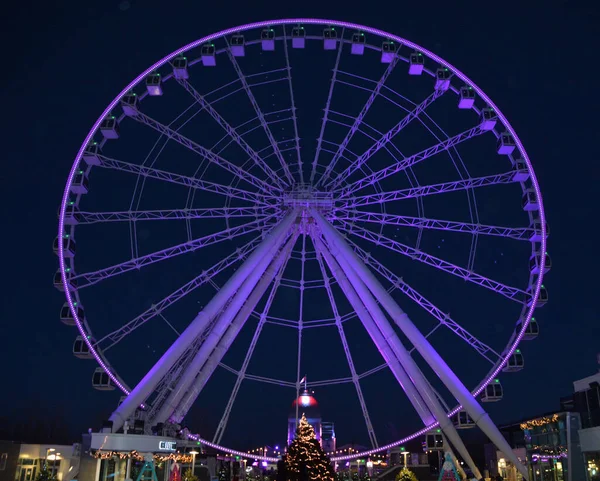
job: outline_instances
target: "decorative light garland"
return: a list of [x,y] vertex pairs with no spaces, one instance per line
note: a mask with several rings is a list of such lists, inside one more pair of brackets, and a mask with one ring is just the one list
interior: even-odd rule
[[[97,450],[93,455],[94,458],[104,460],[116,458],[121,460],[126,459],[133,459],[137,461],[144,461],[144,455],[134,450],[130,452],[108,451]],[[162,462],[169,461],[173,461],[184,464],[191,464],[194,456],[183,453],[171,453],[165,455],[157,454],[153,454],[154,461]]]
[[540,427],[548,424],[557,422],[559,418],[559,414],[554,414],[551,416],[546,416],[541,418],[530,420],[520,424],[520,428],[523,430],[527,430],[536,427]]

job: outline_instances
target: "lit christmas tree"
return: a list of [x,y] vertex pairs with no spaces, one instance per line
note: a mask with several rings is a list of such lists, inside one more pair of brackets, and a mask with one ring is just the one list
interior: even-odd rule
[[461,481],[461,479],[457,472],[456,468],[452,460],[450,453],[446,453],[445,458],[440,475],[439,480],[437,481]]
[[316,438],[314,430],[303,414],[297,429],[295,438],[289,446],[285,462],[288,480],[293,481],[334,481],[335,475],[333,468],[329,459],[324,452]]
[[418,481],[418,480],[415,474],[405,466],[397,475],[395,479],[397,480],[395,481]]

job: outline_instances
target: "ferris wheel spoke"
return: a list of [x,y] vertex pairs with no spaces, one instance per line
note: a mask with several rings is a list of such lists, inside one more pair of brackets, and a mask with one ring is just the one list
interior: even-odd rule
[[144,312],[123,326],[99,339],[95,344],[99,348],[104,352],[120,342],[127,336],[157,315],[159,315],[169,307],[186,296],[193,291],[203,285],[210,282],[211,279],[224,270],[243,259],[257,246],[260,241],[260,236],[257,237],[206,270],[161,300],[154,304]]
[[101,163],[100,167],[126,172],[136,175],[173,183],[222,195],[229,197],[233,197],[256,204],[269,205],[268,200],[278,200],[279,197],[275,196],[251,192],[246,190],[200,179],[181,175],[166,171],[114,159],[103,156],[99,156]]
[[[346,197],[366,187],[371,185],[399,172],[404,171],[407,167],[411,167],[437,154],[448,150],[465,141],[487,132],[479,126],[472,128],[426,149],[418,153],[403,159],[398,163],[392,165],[375,172],[341,189],[341,197]],[[340,184],[342,176],[340,175],[336,180],[336,184]]]
[[186,79],[177,79],[177,81],[212,118],[226,131],[228,136],[232,138],[245,152],[256,165],[281,189],[284,187],[280,179],[277,175],[251,147],[243,138],[217,111]]
[[236,381],[231,393],[223,414],[213,438],[213,443],[220,443],[228,422],[229,417],[240,387],[242,382],[247,377],[247,370],[262,331],[268,319],[268,313],[271,307],[285,271],[288,263],[291,257],[289,254],[285,259],[273,282],[272,286],[263,309],[259,317],[259,321],[247,352],[241,367],[237,374]]
[[359,380],[359,376],[356,370],[343,327],[342,320],[329,280],[330,278],[325,268],[321,254],[317,250],[317,259],[322,276],[324,281],[324,285],[334,314],[336,326],[342,343],[347,363],[349,367],[351,375],[351,380],[355,387],[372,447],[376,448],[378,443],[362,391]]
[[375,204],[380,204],[403,199],[421,198],[426,196],[466,190],[496,185],[517,183],[519,181],[515,179],[515,171],[474,178],[462,179],[457,181],[414,187],[406,189],[346,198],[339,202],[340,206],[333,210],[350,209],[358,207]]
[[284,47],[284,52],[286,63],[288,83],[289,88],[292,117],[294,132],[294,137],[298,168],[300,179],[300,183],[304,185],[304,176],[300,145],[300,141],[297,118],[297,110],[295,105],[294,92],[292,78],[289,54],[288,49],[286,31],[286,26],[283,27],[284,37],[283,41]]
[[521,303],[530,296],[520,289],[505,285],[464,268],[455,265],[449,262],[426,253],[424,251],[411,247],[392,239],[350,223],[344,220],[341,220],[342,225],[341,229],[346,232],[355,235],[371,242],[376,245],[388,248],[405,256],[453,275],[496,292],[514,301]]
[[374,155],[383,147],[393,140],[393,138],[422,113],[429,106],[445,92],[436,90],[426,98],[423,102],[418,105],[411,111],[399,122],[379,139],[348,167],[326,185],[331,190],[337,190],[342,183],[365,164]]
[[485,225],[424,218],[363,211],[348,209],[336,214],[335,218],[352,222],[364,222],[375,223],[381,225],[390,225],[410,227],[421,229],[441,230],[445,231],[462,232],[475,235],[482,235],[497,236],[505,238],[510,238],[518,240],[529,240],[534,231],[532,228],[519,228]]
[[268,221],[273,219],[275,214],[260,219],[199,238],[165,249],[118,264],[98,270],[74,276],[73,279],[79,289],[95,284],[108,278],[155,263],[160,262],[173,257],[195,251],[201,248],[254,232],[259,232],[263,230]]
[[385,71],[371,92],[371,93],[357,117],[355,118],[353,123],[345,137],[339,146],[338,150],[318,181],[316,187],[325,183],[331,175],[341,155],[348,146],[350,141],[358,130],[365,117],[381,90],[388,78],[396,66],[399,60],[399,56],[394,56],[394,59],[388,65]]
[[231,52],[229,47],[227,51],[228,56],[234,68],[251,104],[257,115],[274,152],[283,170],[284,175],[287,180],[287,183],[292,184],[294,183],[294,179],[282,154],[279,149],[278,144],[273,135],[263,113],[258,104],[252,92],[251,87],[248,83],[247,78],[242,71],[236,59]]
[[191,209],[155,210],[141,211],[118,211],[96,212],[79,212],[78,217],[78,225],[111,222],[120,222],[139,221],[193,219],[208,218],[214,219],[219,218],[224,219],[249,217],[256,218],[263,217],[271,213],[276,213],[280,210],[274,206],[272,207],[245,207],[235,208],[231,207],[219,208]]
[[[324,137],[324,134],[327,122],[332,98],[338,72],[341,55],[343,50],[344,42],[340,40],[339,44],[338,51],[330,82],[330,86],[327,99],[325,105],[319,136],[317,140],[317,145],[314,158],[312,163],[310,180],[310,184],[314,186],[315,177],[317,173],[318,162]],[[344,31],[343,28],[341,37],[343,38]]]
[[152,128],[161,134],[166,136],[199,155],[203,158],[231,173],[240,180],[251,184],[261,191],[272,192],[278,189],[269,184],[240,167],[221,157],[210,150],[200,145],[167,126],[155,120],[138,110],[136,110],[134,115],[130,115],[129,117]]
[[[398,289],[422,308],[431,314],[440,323],[433,330],[442,325],[446,327],[455,334],[466,342],[483,357],[494,365],[500,359],[500,355],[492,348],[478,339],[455,321],[451,318],[449,314],[444,312],[427,299],[404,281],[402,277],[398,276],[367,252],[358,246],[353,241],[348,240],[357,254],[365,264],[373,269],[390,282],[392,288],[388,292]],[[430,333],[425,337],[429,337]]]

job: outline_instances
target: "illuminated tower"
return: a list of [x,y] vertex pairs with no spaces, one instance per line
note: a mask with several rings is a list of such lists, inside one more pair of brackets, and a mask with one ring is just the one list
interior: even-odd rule
[[[305,389],[303,393],[298,398],[293,401],[288,418],[288,427],[287,444],[289,445],[294,439],[297,425],[296,422],[296,415],[298,415],[298,420],[303,414],[306,416],[308,423],[314,428],[317,440],[321,443],[322,432],[321,423],[321,416],[319,407],[317,401],[309,391]],[[298,410],[295,409],[298,405]]]

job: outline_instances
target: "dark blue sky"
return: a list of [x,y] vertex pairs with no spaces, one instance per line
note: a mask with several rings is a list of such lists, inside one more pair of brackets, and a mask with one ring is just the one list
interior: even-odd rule
[[[549,248],[554,266],[546,282],[551,301],[537,316],[542,332],[538,340],[526,345],[526,370],[503,379],[506,393],[504,401],[489,408],[499,423],[557,408],[559,396],[570,393],[572,381],[594,372],[599,341],[596,275],[599,266],[594,235],[598,202],[595,193],[599,173],[593,139],[597,134],[598,101],[593,92],[599,73],[595,62],[598,18],[589,1],[546,2],[543,9],[519,2],[504,2],[501,7],[483,6],[482,2],[440,2],[436,9],[424,3],[367,5],[336,2],[259,2],[258,6],[239,2],[214,2],[202,6],[176,0],[165,2],[66,2],[58,10],[49,3],[14,5],[7,17],[15,28],[3,41],[6,53],[1,94],[5,124],[1,181],[5,227],[5,275],[0,330],[1,350],[4,361],[0,415],[8,425],[50,417],[60,418],[72,434],[94,426],[109,415],[119,395],[94,392],[90,382],[92,363],[79,361],[71,355],[73,331],[59,323],[58,312],[64,300],[50,284],[57,263],[50,247],[56,231],[56,211],[69,167],[89,127],[118,91],[148,65],[175,49],[206,34],[235,25],[268,18],[309,16],[353,21],[390,31],[429,48],[465,72],[494,99],[515,127],[532,158],[544,196],[551,233]],[[284,418],[291,395],[251,390],[244,393],[248,410],[232,414],[232,422],[246,431],[247,418],[281,405]],[[323,408],[326,417],[335,418],[341,440],[365,442],[365,430],[352,420],[354,411],[343,400]],[[383,441],[407,430],[389,428],[404,416],[383,414],[390,403],[381,401],[381,383],[370,387]],[[229,432],[224,441],[261,443],[282,440],[285,420],[266,426],[263,435]],[[211,403],[192,419],[207,429],[221,416],[223,395],[217,389]],[[147,353],[134,344],[132,360]],[[341,397],[352,396],[351,388],[344,386]]]

